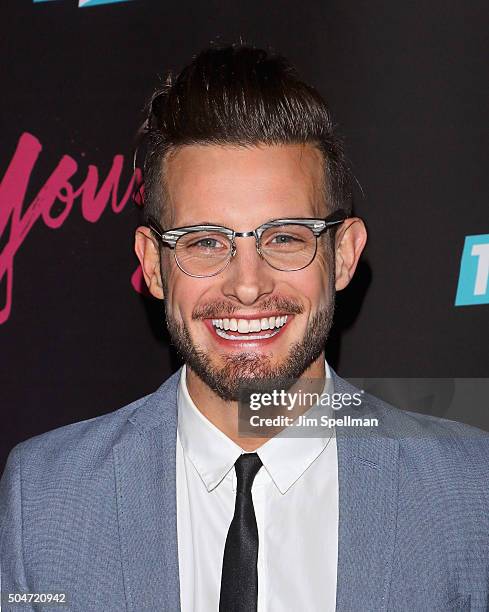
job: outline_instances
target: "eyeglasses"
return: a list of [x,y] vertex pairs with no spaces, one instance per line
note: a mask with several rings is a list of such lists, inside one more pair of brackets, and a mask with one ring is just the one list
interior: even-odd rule
[[246,232],[237,232],[227,227],[216,225],[196,225],[163,230],[154,217],[150,217],[148,225],[160,242],[173,250],[176,263],[183,272],[192,277],[208,277],[216,275],[224,270],[236,253],[236,238],[255,237],[257,253],[274,269],[282,271],[295,271],[303,269],[312,263],[317,251],[317,239],[325,231],[344,222],[348,216],[345,210],[339,209],[324,219],[306,218],[288,218],[272,220],[263,224],[254,230]]

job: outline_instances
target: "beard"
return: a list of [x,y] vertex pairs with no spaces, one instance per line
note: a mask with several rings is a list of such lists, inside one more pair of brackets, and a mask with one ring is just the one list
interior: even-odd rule
[[[328,305],[315,313],[309,322],[303,337],[296,342],[292,343],[286,356],[278,362],[273,363],[273,356],[250,350],[231,354],[221,353],[222,364],[214,364],[211,358],[211,353],[204,350],[193,342],[187,326],[178,322],[166,311],[166,322],[172,343],[187,365],[210,388],[224,401],[238,401],[251,386],[272,386],[276,388],[289,388],[295,379],[300,378],[311,364],[319,358],[323,351],[333,322],[334,306],[334,285],[330,289]],[[224,318],[223,312],[222,303],[208,306],[193,313],[193,319],[214,318]],[[275,308],[298,314],[303,313],[303,307],[284,299],[275,300],[267,303],[268,310]]]

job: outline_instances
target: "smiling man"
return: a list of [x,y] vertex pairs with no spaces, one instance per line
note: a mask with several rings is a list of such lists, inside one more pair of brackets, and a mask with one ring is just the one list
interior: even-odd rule
[[[336,292],[351,280],[366,241],[365,223],[351,214],[350,172],[325,102],[315,90],[301,81],[284,58],[241,45],[205,50],[153,96],[146,125],[148,148],[145,163],[145,222],[136,232],[135,246],[149,290],[163,305],[171,339],[185,365],[151,394],[111,414],[65,427],[24,442],[12,450],[0,487],[1,575],[5,609],[36,610],[26,594],[51,594],[76,611],[217,612],[487,610],[489,565],[488,434],[465,425],[399,410],[363,393],[338,377],[325,361],[325,347],[332,322]],[[320,389],[344,398],[336,425],[310,435],[289,435],[291,427],[263,431],[260,438],[241,428],[243,390],[264,383],[284,390],[306,381],[317,381]],[[353,417],[369,427],[342,428]],[[300,409],[311,422],[317,405]]]
[[[295,143],[298,137],[300,116],[282,133],[283,144],[277,144],[279,132],[271,142],[244,141],[247,121],[259,121],[248,111],[232,141],[228,134],[221,144],[205,143],[181,145],[168,154],[165,163],[165,205],[160,213],[166,226],[179,229],[163,231],[153,215],[148,214],[148,227],[140,227],[136,236],[136,249],[150,290],[155,297],[165,300],[167,325],[172,339],[187,365],[186,383],[192,399],[206,417],[230,438],[237,442],[237,401],[242,382],[257,379],[287,380],[302,377],[325,378],[324,346],[331,326],[334,304],[334,288],[341,289],[348,284],[366,240],[365,224],[357,217],[341,221],[344,216],[335,212],[326,193],[327,161],[312,139],[320,134],[311,134],[311,142]],[[336,231],[336,259],[328,231]],[[243,449],[258,442],[240,439]],[[233,237],[227,228],[249,235]]]

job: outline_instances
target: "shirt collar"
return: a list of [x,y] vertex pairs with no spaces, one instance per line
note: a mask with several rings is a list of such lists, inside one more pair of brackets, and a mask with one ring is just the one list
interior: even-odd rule
[[[177,393],[178,421],[178,431],[184,452],[193,464],[208,491],[212,490],[219,485],[234,465],[239,456],[245,451],[228,437],[200,412],[190,396],[186,382],[186,366],[183,365]],[[331,438],[332,429],[322,437],[290,437],[279,434],[269,440],[256,450],[265,468],[282,495],[297,481],[326,447]],[[325,392],[331,393],[332,380],[328,364],[325,362],[326,379]],[[313,407],[307,414],[315,409]]]
[[178,431],[184,452],[188,456],[208,490],[214,489],[223,479],[243,452],[241,448],[220,430],[198,410],[188,391],[186,381],[186,364],[182,369],[180,380],[177,392],[178,422]]

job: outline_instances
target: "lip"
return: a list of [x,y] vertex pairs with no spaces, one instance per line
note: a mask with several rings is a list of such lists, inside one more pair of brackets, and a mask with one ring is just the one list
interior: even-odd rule
[[251,319],[268,318],[272,316],[284,316],[286,313],[276,311],[275,313],[268,312],[267,313],[242,316],[234,314],[221,317],[214,317],[211,319],[205,319],[204,322],[208,329],[214,341],[222,347],[233,348],[250,348],[265,347],[271,344],[281,337],[294,315],[287,314],[288,318],[285,324],[280,328],[278,333],[271,337],[260,340],[244,340],[246,339],[228,340],[220,337],[217,333],[212,323],[212,319],[225,318],[246,319],[250,320]]
[[231,314],[227,314],[216,316],[205,320],[220,319],[225,319],[223,318],[232,319],[230,318],[251,320],[256,319],[269,318],[273,316],[289,316],[287,317],[295,316],[290,313],[281,311],[268,311],[263,313],[243,314],[237,314],[235,313]]

